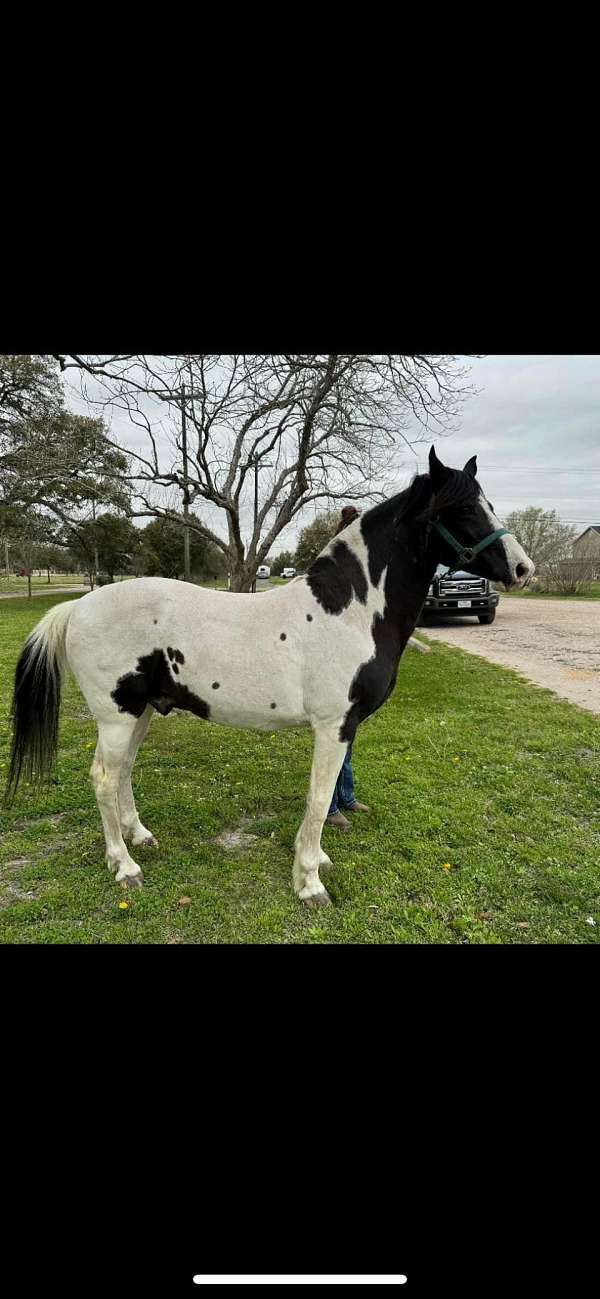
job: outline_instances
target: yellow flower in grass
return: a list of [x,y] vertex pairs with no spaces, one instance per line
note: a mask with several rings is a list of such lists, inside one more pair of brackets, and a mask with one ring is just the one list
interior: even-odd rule
[[442,864],[442,869],[447,872],[449,872],[452,868],[451,864],[449,863],[446,863]]
[[120,901],[118,905],[120,910],[121,909],[128,909],[130,904],[126,901]]

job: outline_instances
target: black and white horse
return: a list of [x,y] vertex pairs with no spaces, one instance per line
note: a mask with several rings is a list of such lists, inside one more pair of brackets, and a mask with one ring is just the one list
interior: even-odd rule
[[328,544],[303,577],[256,597],[213,591],[167,579],[143,578],[101,588],[77,601],[55,605],[30,634],[17,664],[13,707],[14,733],[7,797],[12,797],[21,774],[40,779],[49,769],[56,750],[61,676],[70,667],[98,725],[98,740],[91,772],[106,839],[107,864],[120,883],[141,885],[143,874],[126,846],[155,845],[154,837],[139,819],[132,790],[131,771],[154,710],[166,715],[174,708],[189,710],[207,722],[269,731],[306,722],[314,731],[314,754],[305,814],[295,840],[294,889],[303,902],[318,904],[330,901],[318,871],[329,859],[320,846],[322,829],[346,749],[361,722],[385,703],[394,687],[400,658],[413,631],[437,565],[443,562],[515,587],[523,586],[535,568],[516,540],[501,527],[477,480],[474,456],[461,471],[445,467],[431,449],[428,474],[416,476],[407,490],[371,509]]

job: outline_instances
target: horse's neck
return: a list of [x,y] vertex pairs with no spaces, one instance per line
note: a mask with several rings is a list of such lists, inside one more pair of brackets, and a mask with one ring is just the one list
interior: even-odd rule
[[387,622],[397,624],[400,641],[413,630],[425,599],[436,568],[438,557],[428,529],[424,526],[409,522],[397,525],[395,521],[395,509],[374,511],[364,517],[363,534],[369,553],[369,576],[376,587],[385,571],[384,585]]
[[385,589],[386,602],[391,616],[401,618],[403,622],[407,618],[413,618],[415,623],[419,615],[437,566],[437,557],[430,548],[421,553],[397,547],[391,556],[386,576]]
[[367,512],[362,518],[351,523],[326,546],[319,559],[327,555],[335,557],[337,543],[342,542],[364,563],[368,556],[368,580],[377,589],[383,580],[385,601],[385,620],[392,633],[390,643],[399,655],[413,630],[425,599],[438,561],[437,548],[426,525],[420,525],[412,521],[397,523],[396,519],[400,496],[387,501]]

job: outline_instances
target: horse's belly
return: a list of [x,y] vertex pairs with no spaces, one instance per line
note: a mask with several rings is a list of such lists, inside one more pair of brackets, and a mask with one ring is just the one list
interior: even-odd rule
[[308,721],[300,692],[290,691],[289,684],[281,683],[274,683],[268,691],[258,690],[253,694],[250,682],[247,693],[243,695],[232,692],[228,698],[219,694],[219,698],[215,697],[217,692],[211,690],[208,702],[210,709],[210,720],[218,724],[269,731],[293,725],[300,725]]

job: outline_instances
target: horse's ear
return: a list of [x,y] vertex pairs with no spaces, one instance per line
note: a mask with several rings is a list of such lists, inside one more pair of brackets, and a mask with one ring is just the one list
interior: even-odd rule
[[477,473],[477,456],[472,456],[465,465],[463,472],[468,473],[471,477],[475,478]]
[[435,491],[438,491],[446,481],[451,472],[438,458],[432,445],[429,455],[429,469],[431,482]]

